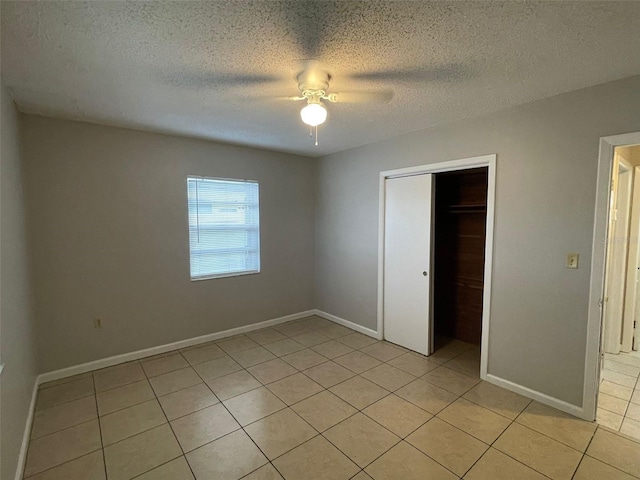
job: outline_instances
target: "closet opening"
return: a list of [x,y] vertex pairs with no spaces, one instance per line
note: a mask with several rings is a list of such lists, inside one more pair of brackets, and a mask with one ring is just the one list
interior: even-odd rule
[[455,350],[457,346],[468,351],[466,361],[469,366],[477,365],[476,376],[479,370],[482,330],[487,211],[488,167],[483,167],[434,174],[434,217],[433,282],[434,354],[444,347]]
[[378,284],[378,334],[380,338],[423,355],[468,375],[491,381],[488,376],[488,356],[491,292],[494,214],[496,175],[496,155],[482,156],[380,172]]

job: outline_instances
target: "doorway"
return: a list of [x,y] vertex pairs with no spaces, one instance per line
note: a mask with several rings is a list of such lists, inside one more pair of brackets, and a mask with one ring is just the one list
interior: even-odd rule
[[426,355],[436,354],[442,338],[447,343],[471,345],[480,355],[480,378],[487,379],[488,335],[489,330],[495,187],[495,155],[485,156],[389,171],[380,173],[380,211],[378,289],[378,332],[389,341]]
[[598,401],[596,419],[600,424],[640,440],[640,392],[636,389],[640,375],[640,356],[638,340],[638,294],[640,263],[639,254],[640,218],[640,146],[619,146],[614,149],[611,170],[611,186],[609,196],[608,226],[604,280],[604,292],[602,304],[602,330],[600,376],[598,384]]

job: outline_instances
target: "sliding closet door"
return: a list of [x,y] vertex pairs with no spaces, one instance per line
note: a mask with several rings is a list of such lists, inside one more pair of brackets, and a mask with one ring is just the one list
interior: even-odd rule
[[387,179],[385,183],[384,292],[383,304],[384,326],[384,336],[386,340],[426,355],[431,354],[432,344],[432,328],[430,315],[431,281],[432,198],[432,173],[413,176]]

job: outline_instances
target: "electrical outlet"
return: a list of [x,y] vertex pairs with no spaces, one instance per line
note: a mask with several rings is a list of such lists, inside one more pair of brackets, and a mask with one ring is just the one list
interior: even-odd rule
[[98,318],[95,318],[94,321],[94,328],[99,329],[102,327],[102,319]]
[[578,267],[579,259],[579,254],[577,253],[569,253],[568,255],[567,253],[566,264],[566,268],[575,269],[579,268]]

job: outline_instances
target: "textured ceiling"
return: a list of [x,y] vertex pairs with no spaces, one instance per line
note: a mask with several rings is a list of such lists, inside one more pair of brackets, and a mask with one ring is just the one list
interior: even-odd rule
[[[314,156],[340,151],[400,134],[640,73],[640,2],[583,2],[271,1],[211,1],[207,2],[35,1],[1,2],[1,73],[19,108],[25,112],[156,131],[175,133]],[[299,117],[300,104],[265,97],[298,95],[296,78],[301,58],[321,61],[332,75],[330,90],[392,90],[395,95],[388,104],[330,104],[328,122],[319,128],[319,147],[315,147]]]

